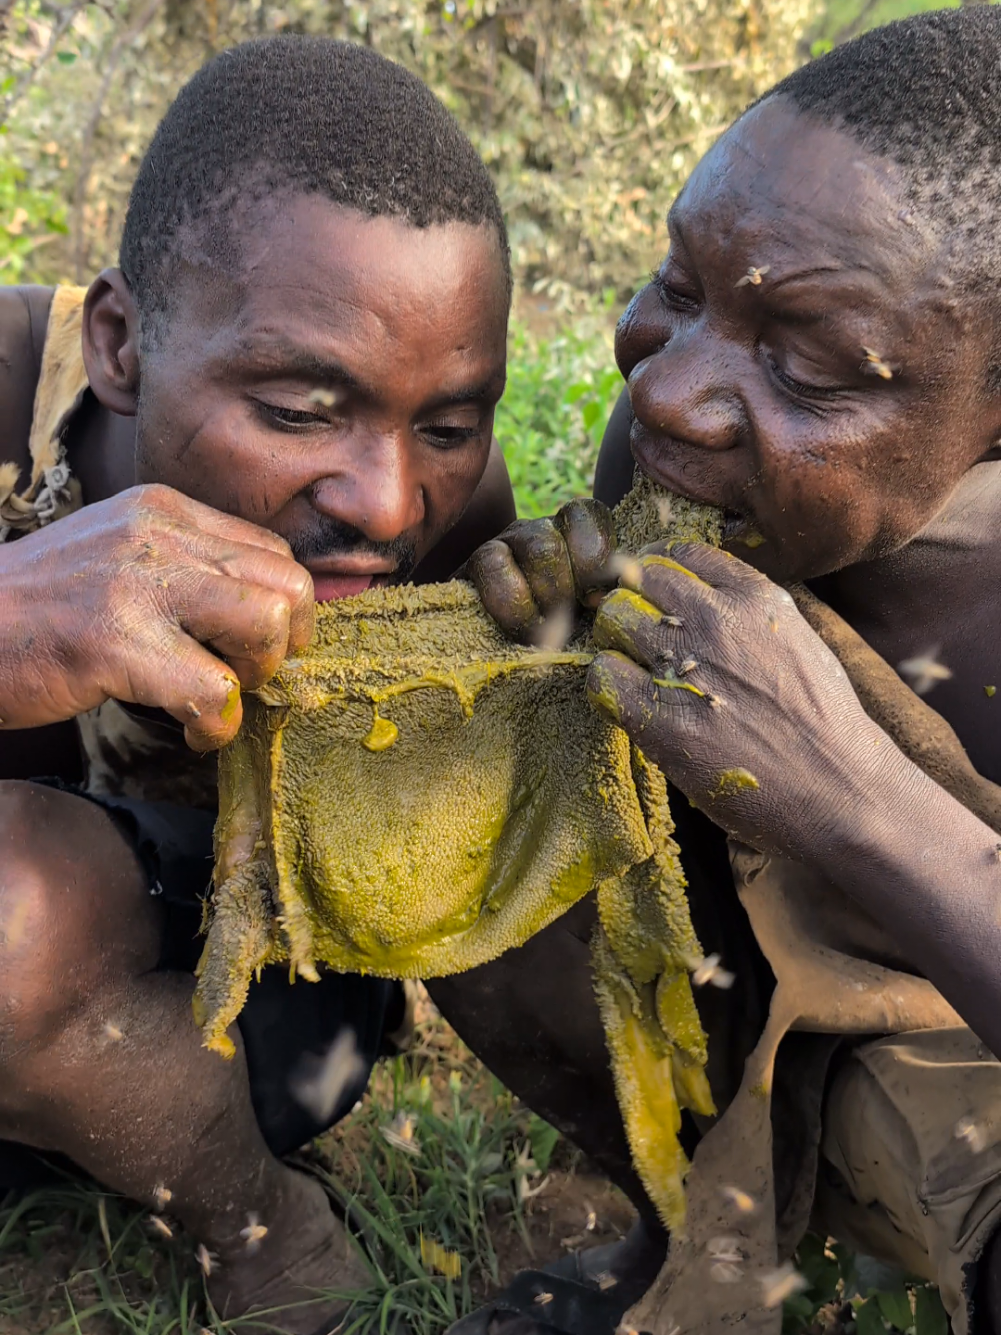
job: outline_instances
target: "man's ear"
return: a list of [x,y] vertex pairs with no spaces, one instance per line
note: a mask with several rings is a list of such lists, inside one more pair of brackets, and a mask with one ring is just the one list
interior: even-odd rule
[[123,416],[134,416],[136,412],[140,379],[139,354],[139,313],[127,281],[119,268],[110,268],[103,271],[92,283],[87,293],[83,310],[82,351],[91,389],[101,404],[113,412]]

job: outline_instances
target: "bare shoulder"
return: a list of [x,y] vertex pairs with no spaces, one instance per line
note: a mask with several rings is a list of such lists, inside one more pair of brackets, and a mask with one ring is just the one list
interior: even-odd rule
[[[27,482],[28,446],[33,408],[52,294],[50,287],[0,286],[0,463],[12,461],[22,466],[22,481]],[[75,727],[71,722],[25,731],[0,732],[0,778],[26,778],[41,774],[58,774],[71,783],[83,777]]]
[[624,388],[610,416],[604,433],[596,467],[593,493],[595,498],[612,507],[618,503],[632,487],[634,466],[630,443],[632,415],[628,391]]
[[15,461],[25,470],[28,463],[28,445],[34,400],[52,295],[52,288],[32,286],[0,287],[0,424],[0,462]]

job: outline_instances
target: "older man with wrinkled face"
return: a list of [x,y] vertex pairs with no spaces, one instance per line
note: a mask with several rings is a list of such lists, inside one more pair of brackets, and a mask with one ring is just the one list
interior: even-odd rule
[[[1001,1084],[1001,1000],[998,835],[911,763],[863,711],[842,670],[779,585],[803,581],[902,672],[958,734],[980,776],[1001,782],[997,587],[1001,570],[1001,394],[998,371],[1001,259],[995,224],[1001,163],[1001,21],[991,8],[927,15],[871,33],[798,71],[740,118],[698,165],[669,213],[670,252],[619,323],[616,357],[629,386],[606,431],[595,494],[611,505],[629,488],[634,464],[666,488],[725,509],[724,553],[683,546],[642,556],[628,588],[606,598],[597,615],[591,700],[624,726],[679,790],[672,805],[700,943],[737,976],[732,991],[704,987],[697,996],[709,1039],[709,1079],[721,1110],[737,1100],[769,1013],[796,1028],[780,1045],[770,1095],[777,1261],[794,1248],[808,1223],[939,1284],[955,1330],[1001,1329],[999,1248]],[[581,905],[526,946],[473,975],[434,983],[433,992],[474,1047],[529,1101],[610,1164],[616,1151],[592,1053],[600,1039],[580,957],[593,912]],[[488,607],[514,633],[528,635],[567,587],[590,599],[605,583],[600,519],[517,524],[472,561]],[[734,1201],[760,1165],[749,1150],[717,1184],[715,1234],[743,1229]],[[721,1300],[706,1250],[691,1258],[688,1293],[735,1322],[741,1298]],[[663,1329],[718,1329],[665,1297]],[[520,1036],[528,1031],[549,1072],[529,1089]],[[722,831],[763,854],[732,847],[732,872]],[[706,1127],[682,1128],[693,1151]],[[594,1271],[572,1276],[599,1289]],[[507,1038],[490,1021],[503,1012]]]

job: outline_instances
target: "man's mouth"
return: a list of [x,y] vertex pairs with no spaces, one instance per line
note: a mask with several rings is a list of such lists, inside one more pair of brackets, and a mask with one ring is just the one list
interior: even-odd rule
[[357,595],[371,588],[384,586],[388,583],[393,572],[385,569],[363,571],[359,570],[333,569],[321,569],[310,566],[314,590],[314,598],[317,603],[323,603]]
[[754,528],[752,522],[748,516],[732,509],[723,508],[723,535],[723,542],[740,541]]

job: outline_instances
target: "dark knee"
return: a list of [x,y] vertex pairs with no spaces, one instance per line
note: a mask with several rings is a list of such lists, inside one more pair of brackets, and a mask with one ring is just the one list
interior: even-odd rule
[[155,966],[159,943],[157,914],[145,891],[141,868],[123,836],[100,807],[74,795],[25,782],[4,781],[0,783],[0,1056],[49,1039],[94,995],[123,973],[140,972]]

